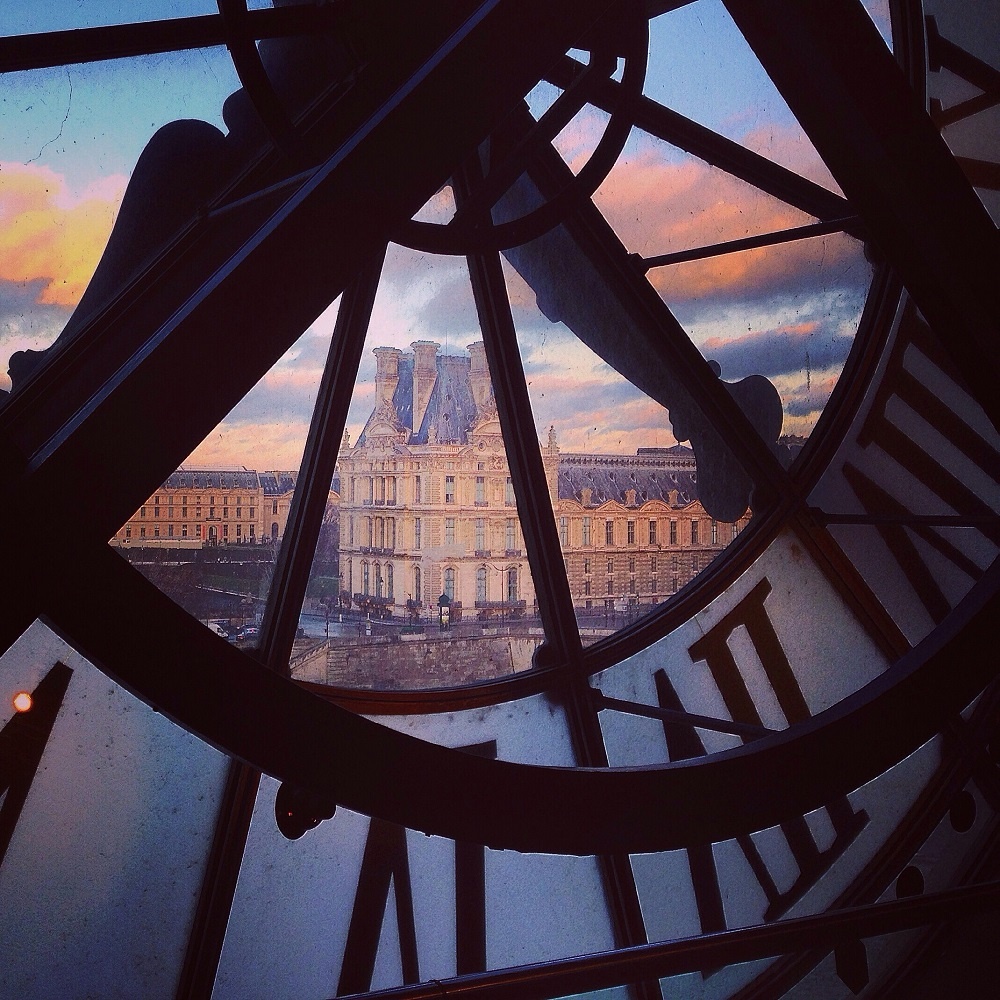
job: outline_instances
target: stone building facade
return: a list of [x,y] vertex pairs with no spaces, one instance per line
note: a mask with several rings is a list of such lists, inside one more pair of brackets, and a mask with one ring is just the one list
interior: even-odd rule
[[278,541],[284,534],[297,474],[293,472],[260,472],[244,469],[182,469],[170,475],[161,487],[116,533],[110,544],[121,547],[162,547],[197,548],[206,545],[251,544]]
[[[416,341],[411,355],[392,348],[377,348],[376,396],[374,409],[355,445],[342,451],[339,464],[341,485],[340,562],[342,586],[357,604],[382,612],[425,617],[436,615],[441,594],[452,602],[452,615],[520,616],[533,608],[535,596],[525,552],[483,344],[469,345],[470,357],[438,356],[439,344]],[[555,466],[550,473],[555,486]]]
[[[376,396],[373,410],[356,444],[341,451],[340,564],[342,587],[356,604],[382,614],[434,617],[443,593],[462,617],[519,617],[533,612],[535,599],[483,344],[468,345],[469,356],[440,356],[435,342],[414,342],[411,354],[389,347],[376,348]],[[634,455],[562,454],[551,429],[542,456],[573,598],[578,609],[658,603],[691,581],[733,538],[742,525],[721,524],[709,518],[697,498],[697,471],[689,448],[641,449]]]

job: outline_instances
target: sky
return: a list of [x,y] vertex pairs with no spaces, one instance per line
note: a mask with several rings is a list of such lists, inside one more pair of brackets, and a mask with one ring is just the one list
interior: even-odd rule
[[[223,129],[221,103],[240,86],[225,48],[8,74],[0,91],[0,360],[23,348],[42,349],[53,341],[69,318],[102,254],[133,165],[155,129],[178,118],[197,118]],[[808,433],[837,380],[855,331],[871,274],[860,245],[845,235],[832,236],[649,271],[650,279],[704,355],[719,362],[726,381],[757,372],[770,378],[782,396],[785,433]],[[837,187],[718,0],[698,1],[653,20],[646,94],[833,190]],[[658,140],[634,131],[620,160],[594,198],[629,250],[648,256],[803,224],[809,217]],[[667,413],[590,352],[562,324],[549,322],[535,304],[533,292],[508,265],[505,271],[539,435],[554,425],[562,450],[633,452],[636,447],[674,444]],[[388,255],[347,427],[355,440],[372,406],[375,345],[406,347],[415,339],[435,340],[450,354],[481,338],[463,259],[431,256],[392,247]],[[333,302],[235,412],[192,454],[191,463],[291,469],[298,465],[336,314]],[[44,4],[3,5],[0,35],[213,12],[212,0],[53,0]],[[607,119],[591,109],[577,115],[555,142],[573,168],[584,162]],[[866,5],[885,35],[888,21],[885,0],[872,0]],[[427,218],[447,211],[447,190],[423,212]]]

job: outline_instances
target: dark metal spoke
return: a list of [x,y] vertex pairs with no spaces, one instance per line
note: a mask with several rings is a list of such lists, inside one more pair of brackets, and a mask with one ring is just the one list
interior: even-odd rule
[[[620,113],[630,115],[635,126],[709,163],[806,213],[824,221],[853,216],[852,207],[844,198],[702,125],[642,95]],[[567,86],[583,69],[583,65],[568,56],[564,57],[547,71],[546,79],[557,86]],[[617,106],[619,84],[612,80],[603,80],[595,91],[591,102],[607,112]],[[848,232],[863,239],[863,225],[853,222]]]
[[286,672],[330,489],[382,268],[385,251],[384,247],[359,273],[343,294],[306,444],[286,529],[274,573],[262,626],[258,656],[275,669]]
[[752,249],[783,244],[838,232],[846,232],[850,226],[859,221],[857,216],[842,218],[720,243],[718,244],[644,258],[640,259],[645,270],[690,261],[699,260]]
[[609,709],[636,716],[727,734],[739,736],[747,740],[758,739],[774,731],[762,726],[709,717],[683,711],[664,708],[609,697],[595,689],[595,700],[599,709]]
[[[171,51],[225,45],[230,39],[229,28],[221,14],[204,15],[145,22],[0,37],[0,72],[24,71],[64,65],[133,57]],[[251,39],[275,38],[317,33],[328,30],[341,16],[336,4],[319,5],[303,4],[270,9],[246,11],[246,31]]]
[[911,295],[996,426],[1000,424],[1000,399],[995,390],[1000,373],[1000,328],[996,276],[1000,269],[1000,240],[997,229],[865,11],[857,0],[828,0],[821,4],[804,4],[795,0],[775,0],[765,5],[747,0],[724,0],[727,9],[856,210],[863,216],[872,241],[897,269]]

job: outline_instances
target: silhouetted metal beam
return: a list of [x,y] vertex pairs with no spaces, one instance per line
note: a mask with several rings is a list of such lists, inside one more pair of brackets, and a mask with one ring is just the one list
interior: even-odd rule
[[[0,37],[0,73],[139,56],[150,54],[228,44],[230,36],[228,27],[220,13],[198,16]],[[247,12],[246,29],[257,39],[292,36],[326,31],[341,16],[337,5],[304,4],[270,9],[260,9]]]
[[1000,371],[1000,303],[996,277],[1000,270],[1000,234],[860,2],[856,0],[826,0],[822,3],[804,3],[799,0],[725,0],[726,7],[857,212],[864,218],[871,240],[898,270],[908,290],[992,420],[1000,427],[1000,399],[995,390]]

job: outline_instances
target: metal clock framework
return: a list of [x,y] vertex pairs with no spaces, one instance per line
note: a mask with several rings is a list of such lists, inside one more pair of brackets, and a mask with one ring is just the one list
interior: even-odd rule
[[[15,387],[0,416],[11,571],[17,581],[1,636],[17,684],[18,652],[38,622],[151,708],[229,756],[173,988],[177,997],[242,995],[249,976],[270,994],[310,974],[276,973],[257,942],[268,884],[248,860],[266,835],[299,834],[354,893],[322,964],[331,995],[357,995],[398,980],[393,996],[561,996],[606,988],[626,996],[781,996],[803,982],[822,995],[903,995],[920,971],[916,953],[948,939],[949,920],[994,907],[997,694],[988,646],[997,607],[1000,489],[996,268],[1000,241],[987,207],[997,167],[950,138],[949,125],[995,108],[998,71],[948,36],[952,7],[892,2],[894,58],[859,2],[724,4],[844,192],[840,197],[641,96],[646,21],[682,3],[425,3],[387,33],[380,4],[289,5],[262,12],[220,0],[219,16],[1,40],[0,68],[13,70],[223,41],[231,50],[254,126],[219,155],[216,185],[142,266],[76,314],[75,325]],[[466,255],[545,635],[530,674],[469,688],[397,695],[311,688],[286,677],[289,654],[388,241]],[[769,404],[739,393],[702,357],[647,278],[590,198],[637,126],[802,210],[816,221],[771,243],[840,230],[864,240],[875,273],[855,344],[833,397],[803,453],[789,466],[764,426]],[[682,418],[723,511],[753,506],[752,528],[696,584],[642,620],[588,649],[580,643],[506,290],[501,252],[541,295],[568,278],[607,295],[616,328],[566,312],[565,324],[596,353]],[[342,299],[257,651],[250,657],[210,634],[107,548],[107,539],[338,294]],[[567,855],[567,886],[601,910],[601,930],[515,960],[516,947],[494,945],[505,853]],[[72,683],[66,667],[49,664],[30,712],[7,720],[0,833],[5,867],[21,858],[17,827]],[[611,116],[589,164],[572,175],[550,145],[555,132],[587,102]],[[448,869],[455,939],[428,958],[419,865]],[[411,217],[446,182],[455,191],[456,221],[436,229]],[[280,64],[302,39],[336,69],[327,81],[308,63],[297,83]],[[927,93],[947,71],[983,95],[945,106]],[[53,543],[42,534],[72,492],[80,530]],[[536,121],[520,101],[542,79],[564,95]],[[556,718],[533,757],[499,710],[530,728]],[[185,365],[185,360],[240,341],[226,371]],[[281,845],[266,850],[275,872],[294,857]],[[187,404],[172,408],[180,380]]]

